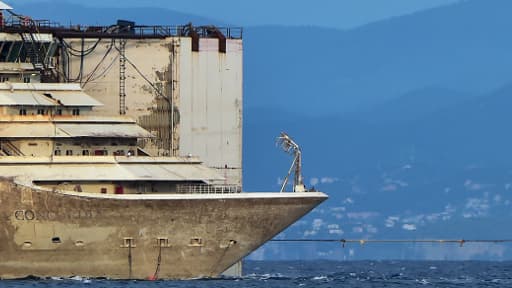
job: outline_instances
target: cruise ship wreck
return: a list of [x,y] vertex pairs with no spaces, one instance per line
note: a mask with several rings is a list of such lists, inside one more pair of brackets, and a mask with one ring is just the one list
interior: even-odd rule
[[[325,200],[327,196],[320,192],[310,192],[303,186],[300,173],[300,150],[291,139],[283,134],[284,148],[296,155],[291,171],[295,171],[294,192],[243,192],[241,188],[241,153],[231,153],[225,148],[241,152],[241,107],[235,105],[233,114],[206,115],[201,130],[190,124],[198,111],[185,109],[194,96],[195,82],[185,80],[184,52],[192,58],[205,53],[227,53],[240,50],[240,40],[214,27],[195,27],[191,25],[165,30],[153,29],[149,35],[147,26],[139,27],[126,20],[108,27],[63,27],[16,14],[7,4],[0,2],[1,15],[0,42],[0,278],[84,276],[123,279],[177,279],[218,276]],[[144,45],[144,41],[156,47],[165,47],[169,63],[167,73],[154,73],[156,77],[129,77],[145,68],[128,70],[125,64],[137,65],[129,56],[130,51]],[[221,117],[235,117],[238,122],[232,127],[228,118],[220,129],[211,126]],[[232,92],[237,95],[232,102],[241,101],[241,84]],[[91,43],[98,45],[101,53],[90,56]],[[209,142],[216,137],[229,137],[215,143]],[[117,77],[114,90],[110,80]],[[159,60],[148,57],[145,63]],[[116,65],[114,73],[106,69]],[[214,88],[218,91],[227,91],[224,87]],[[77,78],[70,75],[79,70]],[[141,90],[140,81],[147,82]]]

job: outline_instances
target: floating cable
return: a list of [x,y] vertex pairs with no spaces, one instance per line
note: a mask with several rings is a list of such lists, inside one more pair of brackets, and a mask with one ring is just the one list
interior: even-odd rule
[[440,244],[449,243],[453,243],[458,244],[462,247],[466,243],[512,243],[512,239],[273,239],[269,242],[336,242],[341,243],[343,247],[347,244],[352,243],[357,243],[363,245],[369,243],[381,243],[385,244],[402,243],[436,243]]
[[114,39],[112,39],[110,44],[106,51],[105,52],[102,58],[93,69],[86,77],[86,79],[82,86],[83,89],[90,81],[94,81],[102,76],[108,72],[117,58],[117,56],[113,59],[111,63],[98,75],[95,78],[93,77],[96,72],[100,66],[111,52],[114,45]]
[[[82,49],[79,50],[72,47],[72,45],[67,42],[63,39],[62,42],[63,46],[67,49],[71,55],[77,57],[81,57],[86,56],[90,54],[96,49],[97,45],[101,42],[102,38],[98,38],[98,40],[92,45],[86,48]],[[79,54],[74,54],[77,53]]]

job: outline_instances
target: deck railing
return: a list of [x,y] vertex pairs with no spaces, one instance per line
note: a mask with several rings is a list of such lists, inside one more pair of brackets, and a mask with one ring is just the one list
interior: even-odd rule
[[244,30],[240,27],[218,27],[210,25],[199,26],[185,25],[136,25],[128,27],[123,27],[118,25],[102,26],[74,25],[63,26],[58,23],[46,20],[35,20],[28,18],[26,20],[19,18],[13,18],[0,22],[0,31],[11,33],[50,33],[59,36],[65,35],[67,37],[73,36],[90,38],[93,37],[104,37],[108,36],[112,37],[137,38],[157,38],[189,36],[195,33],[199,38],[218,38],[218,32],[228,39],[242,39]]
[[197,184],[181,184],[177,186],[177,193],[184,194],[222,194],[241,193],[241,187],[236,185],[219,185]]

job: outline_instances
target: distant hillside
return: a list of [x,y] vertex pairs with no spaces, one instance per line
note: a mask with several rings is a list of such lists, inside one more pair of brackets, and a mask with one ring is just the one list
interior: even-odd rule
[[161,8],[152,8],[150,3],[147,4],[148,8],[100,8],[86,7],[82,5],[68,3],[63,1],[48,1],[28,4],[26,3],[21,4],[12,3],[15,12],[18,13],[28,15],[36,19],[46,19],[58,22],[63,25],[75,24],[90,25],[109,25],[115,23],[119,19],[135,21],[138,25],[175,25],[186,24],[191,22],[195,25],[225,25],[220,21]]
[[422,89],[411,91],[391,100],[377,104],[369,108],[349,114],[351,117],[372,123],[381,123],[385,122],[394,123],[404,123],[416,121],[429,116],[429,115],[455,106],[473,98],[478,97],[473,94],[468,92],[461,92],[444,88],[427,87]]
[[512,114],[509,107],[512,107],[512,85],[509,84],[493,92],[450,108],[441,110],[428,116],[413,124],[409,128],[417,144],[418,150],[431,151],[429,158],[438,157],[441,161],[461,163],[468,163],[473,162],[488,166],[500,164],[512,164],[512,136],[509,132],[512,121]]
[[[245,113],[244,148],[244,162],[247,174],[245,183],[252,186],[252,174],[261,184],[262,174],[281,175],[276,171],[286,172],[287,164],[291,160],[273,144],[280,131],[286,131],[303,146],[305,169],[314,169],[314,173],[328,173],[334,171],[340,175],[366,169],[369,171],[381,167],[389,167],[415,163],[441,166],[439,171],[474,164],[486,167],[504,166],[509,162],[512,168],[512,134],[508,133],[512,120],[510,109],[512,105],[512,85],[507,85],[493,92],[466,100],[457,100],[456,104],[440,107],[428,107],[414,115],[410,115],[408,111],[418,111],[418,106],[407,106],[408,101],[402,101],[399,106],[405,113],[402,120],[387,110],[373,114],[375,121],[369,123],[345,117],[320,117],[304,116],[297,113],[288,113],[284,110],[256,108],[247,108]],[[274,165],[258,172],[267,163],[283,163],[279,169]],[[275,179],[266,179],[263,183],[274,182]],[[379,121],[379,114],[382,119],[396,121]]]
[[313,115],[321,113],[336,114],[348,111],[355,112],[427,87],[434,89],[446,89],[472,94],[487,93],[509,82],[512,72],[512,38],[506,36],[512,24],[508,11],[512,11],[512,0],[472,0],[371,24],[349,31],[341,31],[310,27],[251,27],[245,30],[245,88],[246,104],[251,107],[279,107],[292,111],[300,111]]
[[[512,135],[508,133],[512,117],[509,111],[512,106],[512,85],[506,85],[496,91],[435,109],[426,108],[423,114],[403,120],[364,123],[340,117],[305,117],[274,110],[247,109],[245,121],[244,179],[247,189],[254,190],[270,183],[277,190],[277,177],[283,177],[291,159],[272,145],[272,138],[282,129],[291,132],[303,149],[306,183],[328,193],[331,198],[280,236],[286,238],[409,239],[440,238],[445,239],[478,238],[497,239],[510,238],[512,234],[509,230],[492,227],[505,227],[511,218],[512,190]],[[289,250],[267,245],[255,255],[277,258],[319,257],[355,259],[425,259],[512,259],[512,249],[506,245],[465,246],[464,250],[436,245],[400,245],[392,247],[373,246],[344,249],[318,244],[313,247],[306,245]],[[401,107],[406,111],[418,110],[417,106],[408,107],[405,100]],[[304,251],[297,254],[294,249]],[[261,121],[259,115],[266,115]]]

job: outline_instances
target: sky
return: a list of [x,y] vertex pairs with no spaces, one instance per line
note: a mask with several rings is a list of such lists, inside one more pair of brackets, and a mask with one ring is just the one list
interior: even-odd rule
[[[220,20],[225,23],[244,26],[277,25],[308,26],[316,26],[343,29],[352,28],[372,22],[396,16],[413,13],[422,10],[455,3],[464,0],[314,0],[263,0],[253,1],[231,0],[158,0],[146,1],[126,0],[122,1],[106,0],[90,0],[86,1],[80,0],[59,0],[83,5],[94,6],[115,7],[130,6],[160,7],[182,12]],[[9,4],[34,2],[37,0],[6,0]]]

